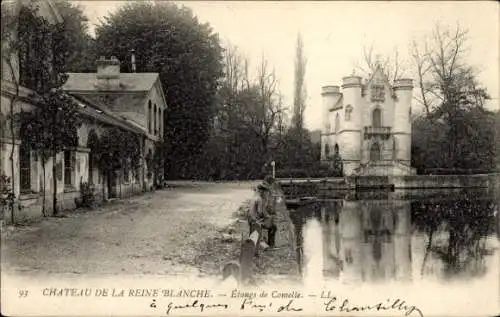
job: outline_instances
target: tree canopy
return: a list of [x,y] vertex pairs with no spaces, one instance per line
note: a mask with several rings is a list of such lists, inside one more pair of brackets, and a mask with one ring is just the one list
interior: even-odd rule
[[60,0],[54,2],[63,20],[62,30],[62,36],[65,41],[65,71],[70,72],[95,72],[95,61],[97,58],[95,48],[94,39],[89,35],[88,19],[81,7],[65,0]]
[[[135,50],[137,72],[159,72],[168,105],[165,115],[165,143],[167,155],[166,160],[166,175],[173,178],[190,176],[188,171],[198,159],[207,140],[210,123],[215,112],[214,102],[219,83],[223,75],[222,62],[222,49],[217,35],[208,24],[201,24],[190,9],[168,2],[136,2],[125,4],[116,12],[106,17],[102,24],[97,26],[96,33],[97,55],[116,56],[122,61],[122,71],[131,72],[130,62],[131,50]],[[187,171],[181,176],[178,171]]]
[[[443,27],[438,24],[422,42],[412,41],[411,52],[417,76],[415,98],[424,108],[424,115],[415,122],[413,129],[413,153],[415,166],[429,168],[434,167],[454,169],[478,169],[489,171],[495,169],[495,118],[493,113],[485,109],[485,103],[490,98],[486,90],[478,80],[478,70],[467,61],[468,30],[458,26],[454,28]],[[428,134],[433,131],[431,139]]]

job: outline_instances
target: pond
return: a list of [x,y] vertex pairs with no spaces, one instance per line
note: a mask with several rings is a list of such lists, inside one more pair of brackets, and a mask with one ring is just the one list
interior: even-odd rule
[[498,198],[484,190],[466,191],[438,190],[430,191],[393,191],[343,192],[315,195],[317,199],[289,212],[295,229],[297,251],[296,257],[302,273],[313,270],[324,278],[330,278],[353,284],[398,281],[411,281],[417,279],[428,279],[444,281],[456,280],[467,281],[484,277],[487,273],[497,269],[494,259],[499,257],[498,212]]

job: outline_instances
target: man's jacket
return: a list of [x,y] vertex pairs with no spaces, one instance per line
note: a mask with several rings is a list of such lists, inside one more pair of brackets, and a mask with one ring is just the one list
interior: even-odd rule
[[272,197],[268,198],[264,198],[257,194],[252,200],[250,206],[249,215],[249,221],[263,225],[265,227],[271,226],[274,221],[274,213],[272,201]]

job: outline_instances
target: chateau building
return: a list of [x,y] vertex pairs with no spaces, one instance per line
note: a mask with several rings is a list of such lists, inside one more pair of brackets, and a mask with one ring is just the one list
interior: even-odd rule
[[342,89],[338,86],[322,86],[323,114],[324,119],[321,140],[321,159],[328,162],[334,153],[338,153],[342,159],[344,175],[407,175],[416,173],[410,165],[411,161],[411,106],[413,85],[411,79],[398,79],[392,86],[379,66],[371,76],[363,81],[361,77],[353,75],[343,78]]

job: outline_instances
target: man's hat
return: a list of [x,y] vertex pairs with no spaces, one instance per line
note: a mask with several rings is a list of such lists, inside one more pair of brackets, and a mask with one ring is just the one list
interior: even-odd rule
[[265,181],[261,183],[257,186],[258,191],[259,190],[266,190],[264,191],[270,190],[270,184],[267,182]]
[[264,182],[270,185],[274,183],[275,179],[270,175],[267,175],[266,177],[265,175]]

